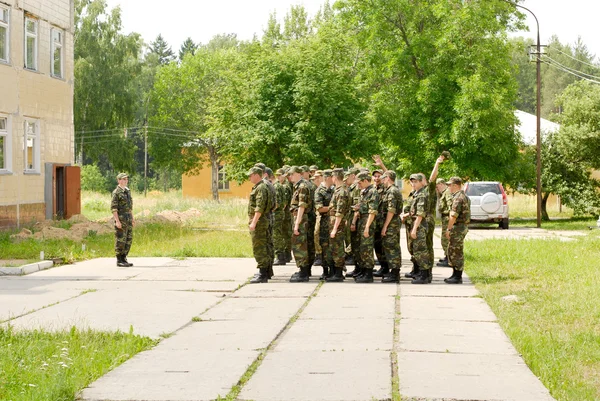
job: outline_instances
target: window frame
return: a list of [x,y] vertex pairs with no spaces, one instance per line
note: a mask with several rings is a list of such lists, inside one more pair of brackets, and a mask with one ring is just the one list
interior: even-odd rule
[[4,154],[4,166],[0,166],[0,175],[12,173],[12,132],[11,119],[8,114],[0,113],[0,119],[6,120],[6,125],[4,130],[0,130],[0,136],[5,138],[3,150]]
[[[40,120],[32,118],[25,118],[23,124],[24,130],[23,141],[23,154],[24,174],[39,174],[41,170],[40,167],[41,166],[40,159],[41,140],[40,125]],[[31,168],[28,167],[27,148],[28,150],[27,142],[30,137],[34,139],[32,152],[33,164]],[[35,124],[35,131],[33,135],[29,135],[27,131],[27,126],[31,123]]]
[[227,178],[225,170],[223,165],[219,165],[218,169],[217,178],[217,186],[218,192],[225,192],[230,191],[230,182]]
[[[39,20],[30,16],[25,15],[24,22],[24,69],[32,71],[38,71],[38,57],[39,35]],[[33,53],[33,67],[27,65],[28,44],[27,43],[29,37],[33,37],[35,39]],[[33,22],[35,25],[35,34],[31,33],[27,30],[27,25],[29,21]]]
[[[64,43],[65,31],[61,29],[56,27],[52,27],[50,31],[50,72],[51,76],[55,78],[64,79]],[[54,55],[57,47],[61,48],[60,49],[60,70],[58,74],[55,72]],[[56,31],[60,36],[60,41],[58,46],[54,39],[54,34]]]
[[0,3],[0,10],[5,10],[7,13],[7,22],[1,21],[0,19],[0,26],[6,28],[6,59],[2,58],[2,55],[0,55],[0,63],[10,64],[10,32],[11,12],[11,8],[4,4]]

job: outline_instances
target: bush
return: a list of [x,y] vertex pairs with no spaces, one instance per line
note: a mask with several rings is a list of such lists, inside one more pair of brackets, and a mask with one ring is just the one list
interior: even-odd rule
[[107,181],[100,171],[97,165],[84,165],[81,169],[81,189],[91,191],[101,192],[105,191]]

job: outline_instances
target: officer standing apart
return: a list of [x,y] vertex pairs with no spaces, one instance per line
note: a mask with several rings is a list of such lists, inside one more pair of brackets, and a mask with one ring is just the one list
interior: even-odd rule
[[271,197],[267,186],[263,179],[263,170],[256,166],[251,168],[248,174],[250,182],[254,185],[250,194],[248,210],[249,223],[249,227],[252,243],[253,252],[259,271],[259,275],[253,278],[249,283],[266,283],[269,279],[272,260],[270,250],[268,246],[270,223],[269,216],[272,206],[270,202]]
[[126,260],[132,243],[133,233],[133,228],[135,223],[132,211],[132,198],[130,190],[127,186],[128,182],[128,175],[125,173],[119,173],[117,176],[118,185],[112,193],[111,209],[115,223],[115,250],[117,261],[117,266],[122,267],[129,267],[134,265]]
[[449,284],[462,284],[462,274],[464,267],[464,240],[468,232],[468,225],[470,222],[470,200],[462,189],[462,179],[458,177],[451,177],[448,182],[449,188],[453,196],[453,201],[448,224],[448,230],[445,237],[449,240],[448,251],[449,265],[453,268],[453,274],[448,278],[443,281]]

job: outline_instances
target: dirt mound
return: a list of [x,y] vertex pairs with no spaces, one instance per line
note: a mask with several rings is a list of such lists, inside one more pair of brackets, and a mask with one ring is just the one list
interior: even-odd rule
[[183,212],[168,210],[159,212],[153,217],[151,219],[152,222],[169,222],[173,223],[184,224],[190,220],[192,220],[202,216],[202,212],[200,210],[193,208]]

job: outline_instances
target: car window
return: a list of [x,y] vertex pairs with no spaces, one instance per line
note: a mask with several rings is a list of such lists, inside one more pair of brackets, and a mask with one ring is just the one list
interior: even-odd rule
[[469,183],[467,187],[466,194],[468,196],[482,196],[486,193],[491,192],[500,195],[501,191],[499,185],[495,183]]

